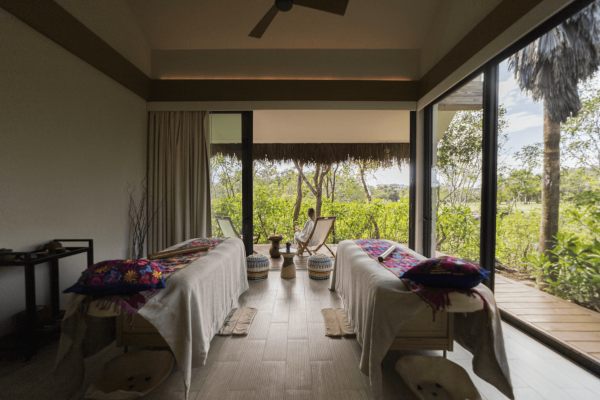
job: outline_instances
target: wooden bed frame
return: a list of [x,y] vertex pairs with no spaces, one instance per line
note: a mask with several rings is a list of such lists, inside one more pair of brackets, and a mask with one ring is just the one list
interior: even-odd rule
[[423,310],[412,317],[404,324],[396,336],[389,350],[434,350],[453,351],[454,335],[454,317],[453,313],[441,312],[436,312],[435,321],[433,321],[431,309],[428,307]]
[[153,325],[137,313],[133,318],[133,323],[130,327],[129,318],[125,312],[115,318],[117,318],[116,332],[117,336],[116,342],[118,347],[136,346],[153,347],[169,347],[167,343]]

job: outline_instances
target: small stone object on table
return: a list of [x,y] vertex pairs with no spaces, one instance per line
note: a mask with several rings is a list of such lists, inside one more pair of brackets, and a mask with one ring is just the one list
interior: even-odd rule
[[291,243],[287,241],[286,246],[286,251],[281,253],[284,258],[284,260],[281,271],[281,279],[292,279],[296,277],[296,269],[295,264],[293,260],[294,256],[296,256],[296,250],[291,248]]
[[247,257],[247,274],[248,280],[260,280],[268,278],[268,274],[270,267],[270,263],[268,257],[264,255],[260,254],[253,254]]
[[269,251],[271,258],[280,258],[280,243],[283,239],[283,235],[273,235],[275,236],[270,236],[269,235],[268,240],[272,242],[271,246],[269,250]]
[[330,257],[326,255],[322,254],[313,254],[308,258],[307,265],[308,272],[309,278],[317,280],[324,280],[329,279],[333,268],[332,261]]

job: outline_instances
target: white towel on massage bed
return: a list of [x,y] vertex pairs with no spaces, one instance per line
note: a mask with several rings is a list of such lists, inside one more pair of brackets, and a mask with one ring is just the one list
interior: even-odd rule
[[[360,367],[362,372],[369,377],[372,389],[377,400],[382,397],[382,380],[381,363],[402,325],[414,315],[428,306],[417,294],[408,290],[401,280],[370,257],[353,240],[341,241],[337,248],[330,289],[336,291],[342,298],[351,325],[362,348]],[[454,293],[450,294],[452,306],[448,310],[455,313],[455,340],[474,355],[473,367],[476,374],[497,388],[509,398],[514,399],[502,333],[500,316],[491,291],[482,284],[475,288],[487,299],[489,306],[487,313],[483,311],[483,303],[478,296],[474,298],[464,294]],[[388,241],[419,259],[426,258],[397,243]]]
[[[204,365],[210,345],[210,341],[218,331],[241,294],[249,288],[247,277],[244,245],[240,239],[230,238],[174,275],[167,281],[167,285],[140,310],[139,314],[154,326],[169,345],[174,354],[187,391],[189,391],[192,369]],[[78,318],[77,310],[85,296],[72,294],[67,307],[57,358],[57,379],[72,390],[75,382],[79,387],[83,381],[83,359],[96,353],[115,340],[115,318],[97,318],[114,316],[115,312],[99,312],[96,307],[91,307],[93,312],[85,318]],[[186,240],[168,249],[173,249],[190,242]]]

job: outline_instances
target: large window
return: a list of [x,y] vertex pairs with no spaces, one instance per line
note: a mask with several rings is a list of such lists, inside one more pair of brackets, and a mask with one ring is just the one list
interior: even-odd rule
[[213,235],[219,235],[223,234],[214,217],[230,217],[236,231],[243,236],[247,255],[251,254],[253,250],[253,222],[252,209],[253,197],[252,192],[253,170],[252,166],[253,114],[251,110],[241,112],[211,112],[210,119],[211,143],[211,211],[213,218],[212,225]]
[[481,202],[482,154],[482,129],[483,113],[482,108],[483,76],[478,76],[442,99],[432,106],[431,114],[431,256],[445,254],[477,262],[479,257]]
[[[226,114],[210,114],[211,147],[211,163],[210,167],[211,177],[211,211],[213,216],[227,216],[231,218],[237,230],[241,233],[242,221],[242,120],[241,114],[224,113]],[[215,235],[220,235],[221,231],[213,217],[212,230]]]
[[553,31],[513,54],[500,64],[500,101],[503,106],[503,120],[506,126],[503,145],[500,149],[498,177],[498,204],[499,214],[497,226],[496,258],[505,266],[500,273],[512,279],[521,281],[594,310],[600,311],[600,179],[600,81],[596,72],[600,59],[596,52],[598,44],[589,38],[587,19],[591,14],[591,5],[561,25],[559,32],[566,31],[573,50],[565,51],[560,43],[548,42],[546,38],[556,36]]

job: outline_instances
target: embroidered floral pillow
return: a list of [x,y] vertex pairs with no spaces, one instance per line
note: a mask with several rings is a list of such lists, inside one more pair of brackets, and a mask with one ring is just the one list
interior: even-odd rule
[[435,258],[425,260],[414,266],[403,274],[402,279],[408,279],[423,286],[436,287],[445,287],[465,289],[469,289],[474,287],[481,283],[483,279],[489,279],[486,275],[488,271],[466,261],[447,256]]
[[98,263],[85,270],[82,274],[77,283],[64,291],[64,293],[74,292],[80,294],[92,294],[107,295],[129,293],[155,289],[165,288],[165,285],[161,266],[154,262],[146,260],[110,260]]

